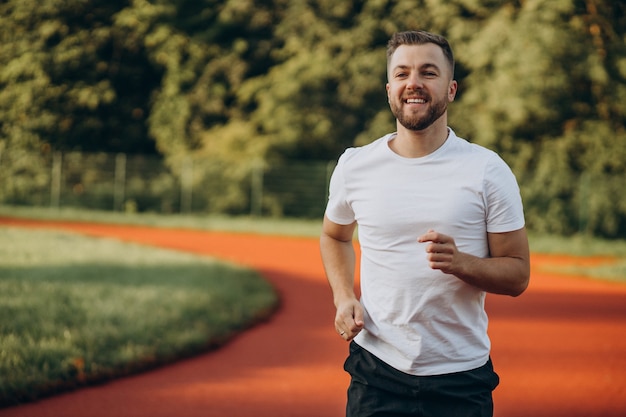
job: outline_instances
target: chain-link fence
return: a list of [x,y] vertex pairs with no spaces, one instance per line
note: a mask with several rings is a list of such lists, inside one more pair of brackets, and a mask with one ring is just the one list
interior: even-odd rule
[[[181,161],[178,167],[170,167],[161,158],[154,156],[96,153],[56,152],[38,160],[40,166],[13,172],[11,176],[0,178],[4,188],[0,195],[0,203],[36,206],[69,207],[132,212],[183,213],[199,213],[224,212],[228,214],[275,215],[312,218],[323,216],[329,179],[335,162],[320,161],[291,163],[268,167],[252,162],[245,166],[238,175],[230,177],[223,175],[227,168],[212,166],[210,162],[188,158]],[[4,165],[8,162],[0,160],[0,171]]]
[[[254,161],[242,161],[237,164],[187,158],[167,165],[160,157],[136,155],[70,152],[39,155],[26,154],[15,156],[0,155],[0,204],[80,208],[132,212],[181,213],[211,213],[235,215],[280,216],[307,218],[322,218],[327,200],[328,184],[336,161],[288,162],[272,165]],[[592,175],[583,174],[573,178],[559,177],[558,195],[546,184],[538,184],[530,179],[518,178],[524,200],[527,223],[532,230],[565,235],[576,232],[608,237],[619,237],[626,233],[626,197],[624,176]]]

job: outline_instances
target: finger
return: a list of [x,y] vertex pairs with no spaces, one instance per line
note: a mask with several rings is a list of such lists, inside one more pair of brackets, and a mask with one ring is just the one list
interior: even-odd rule
[[361,329],[364,325],[364,316],[362,307],[359,305],[355,307],[354,316],[354,322],[357,328],[357,329]]
[[444,254],[448,255],[452,253],[453,253],[453,248],[450,244],[438,243],[432,243],[426,248],[426,252],[432,256],[434,256],[438,254]]
[[352,317],[338,316],[335,322],[335,328],[337,333],[341,336],[348,334],[350,330],[348,329],[352,328],[352,324],[353,322]]
[[429,229],[427,232],[418,238],[418,242],[422,243],[425,242],[430,241],[434,241],[434,239],[438,234],[433,230],[435,229]]
[[346,341],[350,341],[358,332],[355,333],[353,332],[341,330],[338,332],[339,337]]

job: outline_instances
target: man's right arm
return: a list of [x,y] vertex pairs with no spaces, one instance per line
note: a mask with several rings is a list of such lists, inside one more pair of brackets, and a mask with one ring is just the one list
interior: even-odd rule
[[335,318],[335,330],[346,340],[351,340],[363,329],[363,312],[362,307],[355,294],[354,287],[355,262],[356,258],[352,240],[357,223],[342,225],[333,222],[325,216],[320,241],[320,247],[322,259],[328,281],[332,290],[334,303],[337,310]]

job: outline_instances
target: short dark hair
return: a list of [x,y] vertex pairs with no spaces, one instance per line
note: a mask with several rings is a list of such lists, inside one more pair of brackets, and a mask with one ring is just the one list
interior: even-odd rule
[[387,65],[388,67],[394,53],[400,45],[420,45],[428,43],[433,43],[441,48],[449,64],[451,72],[451,77],[454,78],[454,73],[455,65],[454,56],[450,45],[446,38],[440,35],[421,30],[417,30],[413,31],[396,32],[389,41],[387,47]]

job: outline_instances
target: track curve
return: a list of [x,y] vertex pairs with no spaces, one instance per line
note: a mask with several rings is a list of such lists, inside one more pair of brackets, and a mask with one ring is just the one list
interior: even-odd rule
[[[48,398],[37,402],[0,410],[0,417],[126,417],[214,416],[227,417],[336,417],[344,414],[345,391],[349,380],[342,367],[348,346],[334,333],[332,298],[323,273],[316,239],[88,223],[38,221],[0,217],[0,226],[11,226],[60,229],[97,237],[104,237],[212,256],[257,269],[276,287],[283,301],[281,309],[270,320],[245,332],[220,349],[152,371]],[[533,255],[531,285],[519,299],[489,295],[487,301],[493,347],[492,358],[502,381],[495,394],[495,417],[623,417],[626,413],[626,285],[541,273],[537,267],[546,262],[599,262],[603,260]]]

